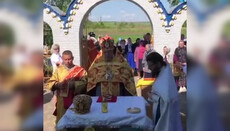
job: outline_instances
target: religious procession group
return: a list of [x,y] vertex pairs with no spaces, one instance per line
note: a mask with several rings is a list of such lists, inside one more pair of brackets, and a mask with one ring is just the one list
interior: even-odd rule
[[[156,77],[152,75],[151,71],[148,67],[147,60],[146,62],[147,55],[153,52],[155,52],[153,44],[153,38],[150,33],[145,33],[147,34],[143,35],[143,39],[137,38],[135,42],[136,43],[133,43],[131,38],[126,39],[119,38],[119,40],[115,45],[115,46],[126,60],[131,68],[135,76],[137,74],[139,82],[137,86],[137,88],[141,85],[152,85]],[[165,62],[171,66],[173,73],[174,77],[176,81],[179,92],[185,92],[186,90],[186,67],[187,69],[186,57],[187,53],[186,52],[186,40],[182,34],[181,39],[178,43],[178,46],[175,50],[173,55],[169,55],[171,49],[166,46],[163,47],[163,58],[164,62]],[[89,56],[88,63],[89,67],[92,64],[98,54],[102,54],[100,52],[100,46],[99,42],[101,37],[98,38],[98,41],[95,37],[96,35],[92,32],[89,33],[88,42],[89,49],[88,56]]]
[[[173,63],[178,64],[180,75],[176,76],[172,72],[168,55],[169,49],[165,46],[163,50],[165,55],[164,57],[157,52],[153,50],[151,43],[151,36],[148,32],[145,36],[143,40],[137,39],[134,45],[129,37],[127,41],[121,40],[116,45],[113,38],[109,36],[100,37],[99,41],[95,40],[95,33],[89,33],[90,36],[88,40],[89,54],[89,61],[90,65],[88,69],[85,69],[79,66],[73,64],[74,56],[70,50],[64,50],[61,56],[59,53],[60,47],[56,44],[53,45],[52,49],[55,53],[51,54],[51,60],[54,70],[52,77],[47,82],[48,88],[54,92],[56,97],[56,109],[54,113],[56,116],[56,124],[59,121],[73,102],[74,95],[85,94],[92,96],[137,96],[137,87],[142,84],[150,87],[149,92],[154,92],[154,95],[158,95],[161,102],[160,109],[153,110],[153,114],[157,114],[158,111],[159,116],[154,118],[155,124],[155,128],[162,128],[162,123],[165,123],[165,119],[169,122],[167,127],[175,128],[175,130],[180,130],[182,129],[179,111],[178,91],[177,86],[185,86],[185,75],[180,74],[185,74],[186,62],[186,49],[185,42],[181,40],[175,51],[175,54],[173,59]],[[140,81],[144,82],[135,85],[134,78],[134,73],[136,69]],[[174,102],[173,106],[167,106]]]

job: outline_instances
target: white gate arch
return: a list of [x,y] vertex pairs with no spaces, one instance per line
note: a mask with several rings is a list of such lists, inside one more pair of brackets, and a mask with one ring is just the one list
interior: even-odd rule
[[[70,5],[65,15],[58,14],[58,11],[53,8],[45,3],[44,4],[44,21],[49,24],[52,29],[53,33],[53,42],[60,44],[61,48],[61,52],[68,49],[72,51],[75,58],[74,62],[79,65],[81,65],[81,59],[85,59],[83,58],[87,56],[81,56],[80,43],[82,37],[83,25],[86,18],[89,13],[93,8],[102,3],[109,0],[73,0]],[[177,46],[181,36],[181,28],[187,17],[187,7],[186,2],[179,5],[172,13],[168,14],[160,0],[127,0],[135,4],[143,10],[149,18],[152,26],[152,32],[154,39],[154,49],[162,54],[162,50],[165,45],[171,48],[173,51]]]

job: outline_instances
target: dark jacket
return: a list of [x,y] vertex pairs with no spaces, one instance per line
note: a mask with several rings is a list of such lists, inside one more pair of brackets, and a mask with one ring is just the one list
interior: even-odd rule
[[[125,55],[129,54],[128,53],[128,43],[125,47]],[[131,45],[132,51],[133,54],[135,52],[135,48],[136,48],[134,44]]]

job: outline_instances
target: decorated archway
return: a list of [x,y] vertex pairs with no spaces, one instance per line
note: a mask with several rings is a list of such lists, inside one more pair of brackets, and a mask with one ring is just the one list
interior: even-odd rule
[[[75,57],[75,63],[81,66],[81,60],[84,56],[81,56],[81,44],[80,44],[82,36],[83,26],[83,21],[86,19],[87,15],[93,8],[108,0],[93,0],[95,1],[87,0],[73,0],[70,4],[67,10],[66,14],[61,14],[54,8],[48,4],[44,3],[44,21],[49,24],[53,31],[53,42],[60,44],[61,48],[61,52],[67,49],[72,51]],[[150,33],[154,35],[154,49],[162,54],[162,50],[165,45],[169,47],[173,50],[176,48],[181,36],[181,28],[186,19],[186,14],[187,6],[185,1],[179,5],[170,13],[167,12],[160,0],[152,1],[154,0],[128,0],[138,6],[146,13],[150,20],[154,31]]]

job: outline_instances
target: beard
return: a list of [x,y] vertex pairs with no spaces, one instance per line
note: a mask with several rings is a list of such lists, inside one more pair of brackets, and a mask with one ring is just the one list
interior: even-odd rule
[[158,77],[159,74],[161,70],[161,67],[153,66],[152,66],[148,69],[150,69],[153,77]]
[[111,62],[113,60],[114,56],[113,52],[104,52],[104,57],[106,62]]

